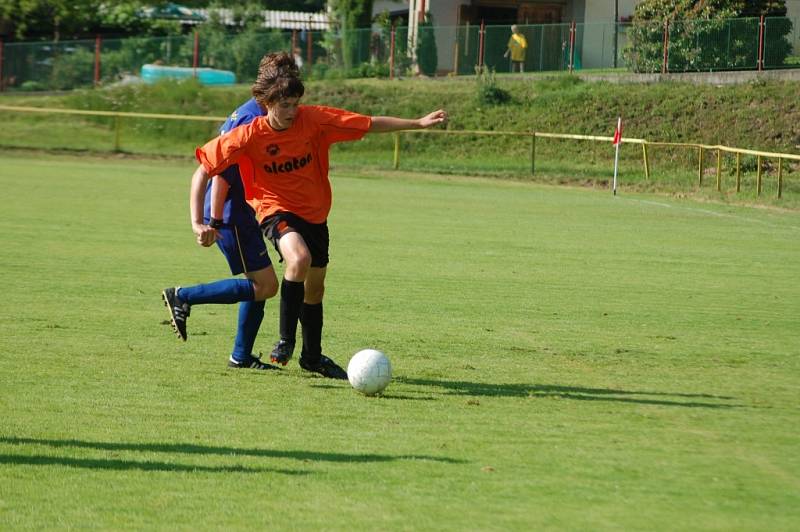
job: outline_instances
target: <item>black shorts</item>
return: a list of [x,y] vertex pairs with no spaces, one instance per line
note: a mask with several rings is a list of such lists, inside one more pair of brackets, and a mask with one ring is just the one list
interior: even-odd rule
[[281,237],[290,232],[298,232],[303,239],[311,254],[311,267],[326,267],[329,262],[329,233],[327,223],[313,224],[294,214],[286,212],[279,212],[264,219],[260,225],[265,238],[271,241],[280,257],[280,262],[283,262],[283,257],[280,252],[278,242]]

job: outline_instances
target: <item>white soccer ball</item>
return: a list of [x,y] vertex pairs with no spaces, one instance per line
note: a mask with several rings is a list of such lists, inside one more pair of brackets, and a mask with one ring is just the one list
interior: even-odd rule
[[347,369],[348,380],[354,389],[365,395],[370,396],[380,393],[386,388],[391,379],[391,363],[383,352],[373,349],[365,349],[356,353],[349,362]]

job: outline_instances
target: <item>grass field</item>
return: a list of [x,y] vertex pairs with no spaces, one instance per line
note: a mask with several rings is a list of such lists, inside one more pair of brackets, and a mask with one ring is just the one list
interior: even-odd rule
[[[335,174],[331,265],[326,296],[326,353],[343,363],[363,346],[383,349],[393,362],[396,377],[382,398],[359,397],[347,384],[304,375],[293,361],[280,375],[226,369],[236,311],[226,306],[193,308],[186,344],[174,338],[158,294],[163,287],[224,278],[228,272],[220,253],[195,246],[189,227],[187,203],[190,162],[7,155],[0,157],[0,175],[5,211],[0,223],[0,267],[4,280],[0,327],[0,529],[483,530],[796,530],[800,525],[799,389],[800,367],[800,213],[637,195],[499,181],[391,173]],[[277,301],[270,301],[257,347],[266,352],[277,330]]]

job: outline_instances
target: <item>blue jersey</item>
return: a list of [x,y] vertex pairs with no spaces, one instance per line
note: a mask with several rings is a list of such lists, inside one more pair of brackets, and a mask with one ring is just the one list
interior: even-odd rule
[[[223,171],[220,175],[231,186],[224,205],[223,222],[239,226],[258,225],[254,210],[245,202],[244,190],[239,171],[238,165],[232,165]],[[230,115],[220,129],[220,134],[224,134],[237,126],[247,124],[255,118],[264,114],[261,108],[255,100],[251,98]],[[210,220],[211,180],[210,180],[205,194],[204,215],[206,221]]]

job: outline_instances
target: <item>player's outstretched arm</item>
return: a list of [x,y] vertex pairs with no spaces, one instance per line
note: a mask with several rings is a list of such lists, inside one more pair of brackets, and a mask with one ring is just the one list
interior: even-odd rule
[[402,130],[425,129],[446,122],[448,117],[446,111],[442,110],[437,110],[418,119],[408,119],[385,116],[373,116],[369,132],[389,132]]

